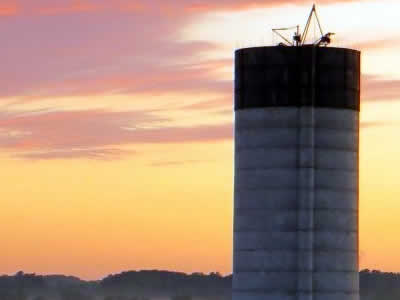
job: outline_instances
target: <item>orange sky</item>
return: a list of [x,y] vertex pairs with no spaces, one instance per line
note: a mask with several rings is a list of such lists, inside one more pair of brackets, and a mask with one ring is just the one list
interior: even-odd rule
[[[20,270],[42,274],[59,273],[75,275],[87,279],[98,279],[108,274],[133,269],[164,269],[188,272],[231,272],[232,238],[232,86],[233,50],[238,47],[272,44],[270,28],[303,24],[311,7],[309,1],[251,1],[203,1],[201,6],[196,0],[152,1],[59,1],[41,0],[35,1],[0,1],[0,34],[5,42],[0,50],[3,61],[0,73],[0,151],[2,200],[0,236],[0,274],[12,274]],[[360,169],[360,267],[388,271],[400,271],[398,227],[400,210],[397,171],[400,167],[398,135],[400,116],[399,20],[397,16],[400,4],[395,0],[363,1],[342,1],[324,0],[317,4],[325,31],[337,32],[335,46],[353,47],[362,50],[363,91],[362,97]]]

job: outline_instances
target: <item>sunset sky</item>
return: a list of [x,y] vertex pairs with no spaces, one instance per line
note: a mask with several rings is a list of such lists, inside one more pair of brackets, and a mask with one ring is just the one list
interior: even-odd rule
[[[190,272],[231,272],[232,240],[232,180],[233,176],[232,105],[233,54],[235,48],[273,44],[271,28],[305,24],[312,1],[248,0],[75,0],[0,0],[0,151],[1,179],[0,274],[12,274],[20,270],[42,274],[70,274],[86,279],[98,279],[108,274],[133,269],[163,269]],[[336,34],[333,46],[362,49],[362,94],[360,172],[360,267],[400,272],[400,190],[398,173],[400,168],[400,4],[398,0],[353,1],[320,0],[317,5],[323,28]]]

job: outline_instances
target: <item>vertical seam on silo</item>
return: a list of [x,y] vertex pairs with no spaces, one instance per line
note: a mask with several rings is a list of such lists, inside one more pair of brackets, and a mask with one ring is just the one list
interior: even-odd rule
[[315,114],[315,110],[316,82],[315,84],[316,76],[316,47],[313,47],[312,54],[312,71],[311,78],[312,90],[311,99],[312,103],[311,108],[311,140],[311,151],[312,158],[310,174],[312,182],[311,185],[312,190],[310,195],[311,207],[310,212],[311,210],[311,271],[311,300],[313,299],[314,281],[314,216],[315,210],[314,212],[315,204],[315,178],[314,174],[315,164],[315,117],[314,112]]
[[[298,145],[297,154],[297,207],[298,211],[297,215],[298,237],[298,260],[297,264],[298,268],[297,281],[297,298],[301,300],[305,299],[309,300],[313,300],[313,287],[314,231],[314,163],[314,150],[315,144],[314,139],[315,119],[314,115],[315,97],[315,61],[316,49],[313,47],[311,62],[311,74],[309,75],[311,92],[311,99],[300,99],[298,108],[297,119],[297,141]],[[299,75],[304,67],[299,58],[299,51],[297,54],[297,74]],[[302,47],[297,50],[301,51]]]
[[[343,77],[343,83],[342,88],[344,91],[344,93],[345,99],[340,99],[340,101],[344,101],[341,103],[347,103],[350,98],[349,91],[347,84],[347,78],[346,73],[348,69],[347,64],[347,59],[346,54],[347,53],[343,52],[343,71],[342,69]],[[353,108],[354,104],[350,102],[350,107]],[[351,100],[352,102],[354,98],[351,98]]]
[[[296,107],[297,126],[296,131],[296,141],[297,145],[296,154],[296,163],[297,171],[296,184],[297,188],[296,193],[296,207],[297,211],[296,216],[296,226],[299,227],[299,212],[300,208],[299,201],[299,188],[300,182],[299,178],[300,156],[300,148],[301,150],[300,141],[300,112],[302,98],[298,99],[297,98],[298,104]],[[300,244],[301,246],[299,230],[297,230],[297,270],[296,282],[297,294],[297,299],[300,300],[300,277],[299,279],[300,273],[300,265],[301,267],[300,260],[301,258],[299,253],[300,251]],[[296,47],[296,56],[293,70],[294,69],[296,73],[298,78],[294,77],[296,78],[298,84],[300,78],[299,74],[300,70],[298,63],[299,63],[299,51],[300,47]],[[296,95],[300,97],[302,95]]]

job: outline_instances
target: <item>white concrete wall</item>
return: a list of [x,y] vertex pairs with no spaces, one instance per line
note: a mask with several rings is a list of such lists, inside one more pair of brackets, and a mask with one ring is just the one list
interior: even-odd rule
[[347,109],[319,108],[273,107],[237,110],[235,116],[235,154],[234,223],[233,300],[306,300],[358,300],[358,148],[359,112]]

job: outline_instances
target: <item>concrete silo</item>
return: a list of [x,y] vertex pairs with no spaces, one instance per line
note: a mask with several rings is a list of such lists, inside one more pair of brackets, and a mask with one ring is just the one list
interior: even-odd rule
[[275,46],[240,49],[235,52],[235,150],[234,217],[233,300],[359,300],[358,263],[358,161],[360,93],[360,52],[349,49],[301,45],[296,47]]

